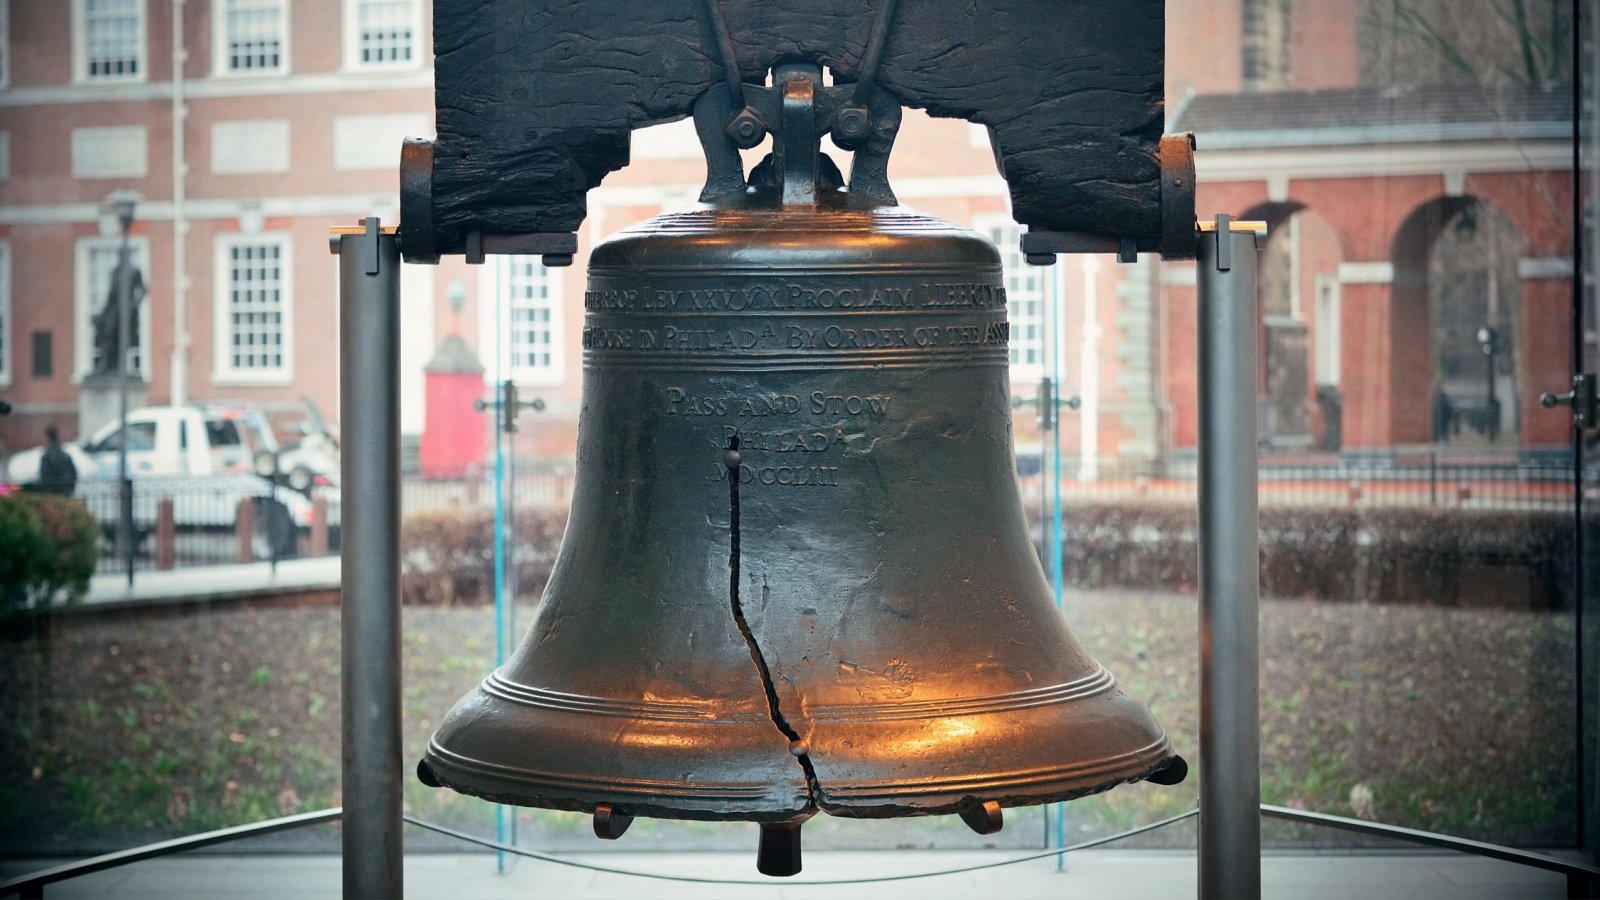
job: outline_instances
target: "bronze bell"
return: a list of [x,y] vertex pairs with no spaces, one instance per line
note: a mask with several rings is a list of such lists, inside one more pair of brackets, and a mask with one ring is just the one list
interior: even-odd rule
[[1076,642],[1056,608],[1029,538],[1012,469],[1005,292],[997,249],[974,233],[892,204],[867,202],[836,188],[826,159],[800,176],[819,182],[810,202],[792,203],[794,173],[768,163],[752,187],[684,212],[664,214],[599,244],[591,258],[583,335],[585,377],[571,518],[555,569],[530,631],[512,658],[457,704],[434,734],[419,770],[424,781],[505,803],[596,813],[596,832],[614,838],[635,815],[762,823],[761,872],[787,875],[799,870],[798,825],[818,811],[854,817],[958,814],[984,834],[999,827],[1000,808],[1071,799],[1144,778],[1173,784],[1186,768],[1146,709]]

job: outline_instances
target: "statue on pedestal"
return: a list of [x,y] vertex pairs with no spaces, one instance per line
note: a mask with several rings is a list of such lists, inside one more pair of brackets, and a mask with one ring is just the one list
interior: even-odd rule
[[[118,292],[121,281],[121,269],[123,262],[112,269],[109,291],[104,304],[94,316],[92,324],[94,331],[94,349],[91,375],[116,375],[120,320],[118,304]],[[129,299],[129,333],[126,346],[132,348],[140,346],[139,307],[146,293],[141,271],[134,265],[131,277],[131,287]]]

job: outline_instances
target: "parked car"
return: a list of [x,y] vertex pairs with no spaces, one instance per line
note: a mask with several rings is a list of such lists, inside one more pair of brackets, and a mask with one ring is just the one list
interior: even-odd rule
[[[259,558],[293,556],[297,533],[309,529],[315,518],[315,498],[326,500],[331,545],[338,546],[339,496],[337,488],[308,477],[302,490],[292,490],[252,471],[262,453],[276,460],[279,446],[263,417],[252,409],[197,407],[150,407],[130,412],[127,417],[127,459],[134,500],[133,518],[136,537],[142,539],[154,530],[159,500],[173,499],[175,526],[180,529],[233,530],[241,501],[250,500],[254,507],[252,540]],[[120,422],[112,422],[81,443],[62,444],[79,469],[78,493],[109,535],[118,527],[117,477],[123,433]],[[42,448],[15,453],[7,463],[6,480],[24,486],[36,480]]]
[[[129,476],[160,475],[202,475],[251,471],[252,460],[259,450],[277,451],[276,439],[260,414],[250,409],[195,407],[149,407],[129,412],[127,417],[128,437],[127,455]],[[111,422],[83,441],[62,444],[78,466],[80,478],[107,473],[115,478],[122,441],[121,422]],[[9,482],[24,485],[36,480],[42,448],[35,448],[10,455],[5,473]]]

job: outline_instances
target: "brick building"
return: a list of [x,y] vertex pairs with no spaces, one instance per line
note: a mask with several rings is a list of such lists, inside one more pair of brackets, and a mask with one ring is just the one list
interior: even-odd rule
[[[18,408],[0,427],[6,447],[32,446],[50,421],[75,432],[81,381],[92,361],[90,318],[106,300],[118,236],[100,201],[123,185],[143,194],[132,241],[147,287],[137,359],[152,403],[253,404],[284,429],[298,421],[302,395],[337,420],[335,277],[325,229],[372,213],[394,222],[399,137],[432,134],[428,0],[0,0],[0,392]],[[1276,226],[1262,281],[1269,288],[1262,331],[1264,419],[1275,447],[1381,451],[1434,439],[1436,394],[1456,395],[1458,424],[1484,425],[1465,376],[1450,382],[1434,354],[1417,352],[1429,334],[1440,276],[1435,246],[1469,210],[1517,238],[1496,265],[1511,272],[1501,314],[1504,372],[1494,392],[1515,445],[1536,448],[1560,442],[1562,427],[1518,418],[1532,396],[1566,382],[1565,358],[1535,338],[1566,290],[1566,226],[1542,197],[1565,197],[1570,151],[1559,86],[1502,91],[1496,108],[1462,86],[1401,94],[1374,77],[1360,0],[1174,0],[1168,4],[1168,107],[1174,128],[1200,132],[1200,211],[1264,216]],[[1194,447],[1193,266],[1066,257],[1055,268],[1024,267],[983,130],[908,113],[889,173],[901,201],[994,237],[1008,260],[1014,393],[1025,397],[1052,367],[1084,408],[1062,416],[1064,444],[1091,474],[1096,456],[1156,460]],[[458,333],[483,363],[486,383],[509,377],[548,406],[518,434],[520,453],[557,460],[570,456],[579,401],[583,272],[588,251],[603,235],[694,200],[705,172],[692,127],[681,121],[635,134],[632,163],[592,192],[574,267],[546,271],[534,259],[493,257],[483,266],[406,267],[401,430],[415,436],[425,427],[423,367],[447,336]],[[1017,414],[1018,448],[1037,446],[1031,409]]]
[[[337,409],[337,343],[327,228],[374,212],[395,219],[394,174],[402,135],[431,132],[430,10],[423,0],[8,0],[0,5],[0,34],[5,40],[0,76],[0,251],[5,279],[0,305],[0,389],[17,410],[0,424],[0,441],[13,448],[38,444],[45,423],[58,423],[66,436],[78,431],[79,388],[92,363],[92,317],[107,300],[120,237],[101,203],[112,189],[128,187],[142,195],[130,241],[149,294],[140,309],[136,366],[148,384],[147,402],[254,405],[285,426],[298,420],[300,397],[310,397],[324,412]],[[420,395],[420,366],[433,347],[436,272],[408,272],[408,369]],[[408,409],[409,425],[420,428],[419,410]]]

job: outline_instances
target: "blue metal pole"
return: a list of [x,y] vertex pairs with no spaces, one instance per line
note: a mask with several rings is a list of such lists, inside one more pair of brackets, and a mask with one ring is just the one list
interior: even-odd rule
[[[1064,600],[1063,553],[1062,543],[1064,538],[1061,490],[1062,468],[1061,460],[1062,450],[1060,419],[1062,384],[1062,357],[1063,351],[1061,321],[1064,314],[1064,304],[1059,287],[1059,267],[1051,267],[1046,278],[1046,300],[1050,307],[1049,334],[1051,345],[1051,377],[1055,386],[1050,398],[1053,408],[1048,412],[1053,426],[1049,439],[1051,443],[1052,471],[1047,495],[1051,519],[1048,552],[1054,600],[1058,609],[1062,609]],[[1055,847],[1065,847],[1065,832],[1064,803],[1055,803]],[[1055,856],[1054,864],[1058,872],[1065,870],[1065,856]]]
[[[506,561],[508,542],[506,512],[506,459],[505,446],[508,436],[501,424],[508,412],[502,407],[506,398],[502,385],[507,377],[507,339],[502,326],[505,311],[501,308],[501,292],[496,292],[491,313],[494,317],[494,339],[495,431],[494,582],[495,664],[497,669],[505,662],[507,638],[505,626],[507,580]],[[506,844],[511,829],[508,820],[513,811],[502,803],[495,806],[497,843]],[[496,851],[496,866],[498,874],[506,874],[513,859],[505,851]]]

